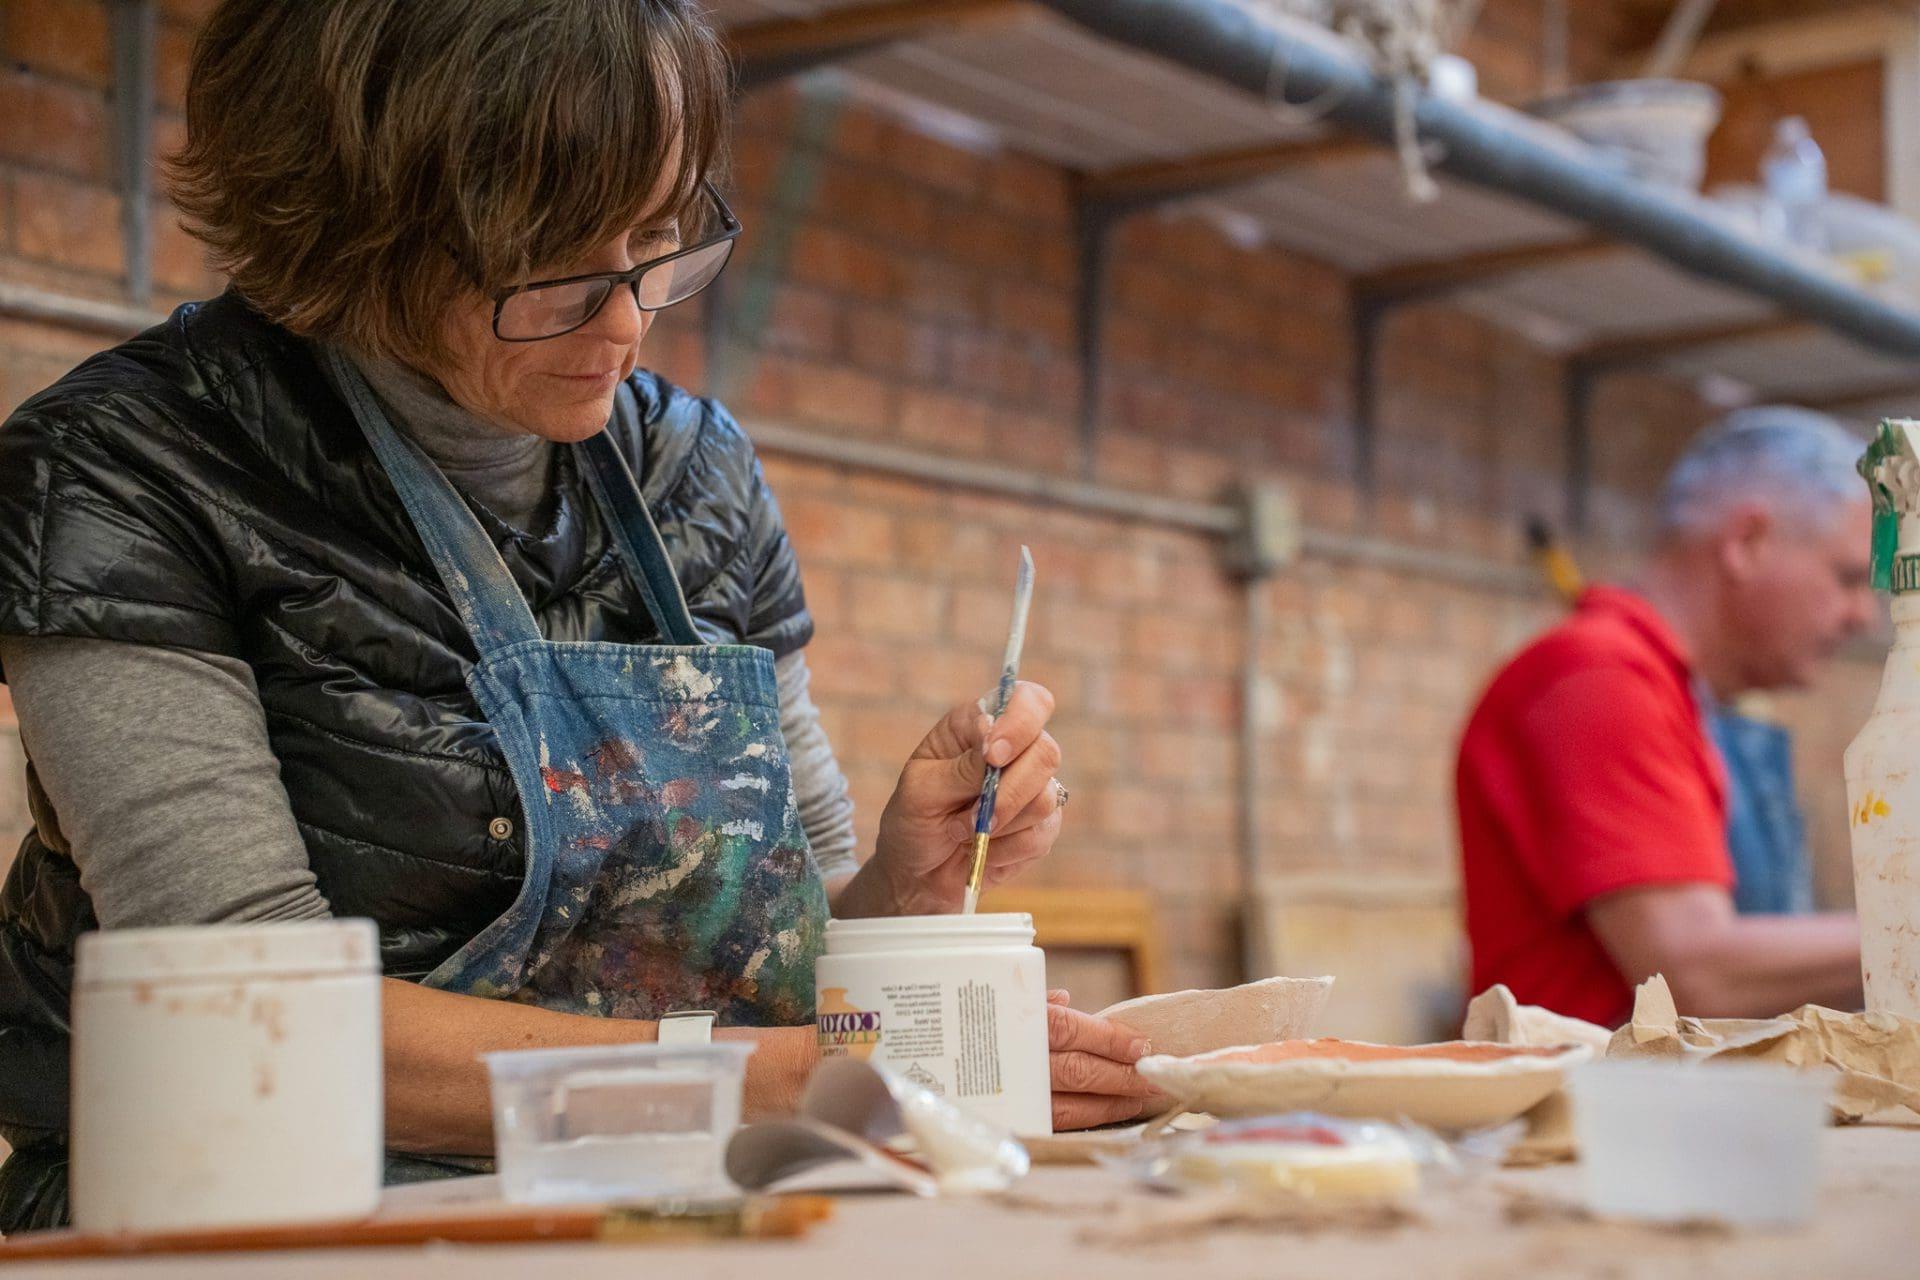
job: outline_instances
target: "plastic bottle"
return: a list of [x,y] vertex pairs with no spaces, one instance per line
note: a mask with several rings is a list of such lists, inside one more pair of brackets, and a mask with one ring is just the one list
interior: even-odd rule
[[1913,433],[1920,433],[1920,422],[1886,422],[1860,464],[1873,494],[1875,512],[1873,557],[1875,585],[1892,592],[1893,643],[1873,711],[1844,756],[1866,1009],[1920,1019],[1920,772],[1914,768],[1920,749],[1920,464]]
[[1806,119],[1796,116],[1781,120],[1776,127],[1774,142],[1761,163],[1763,184],[1780,217],[1782,232],[1791,243],[1811,251],[1824,252],[1828,246],[1823,214],[1828,192],[1828,170],[1824,153],[1812,135]]

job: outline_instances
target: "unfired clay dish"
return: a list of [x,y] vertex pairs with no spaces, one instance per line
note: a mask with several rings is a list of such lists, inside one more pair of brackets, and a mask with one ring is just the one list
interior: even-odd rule
[[1513,1121],[1561,1087],[1566,1070],[1592,1056],[1582,1044],[1540,1047],[1458,1041],[1407,1047],[1324,1039],[1290,1041],[1226,1049],[1193,1057],[1151,1056],[1137,1064],[1142,1076],[1187,1108],[1223,1117],[1313,1110],[1339,1116],[1404,1119],[1439,1130],[1462,1131]]
[[1226,989],[1184,991],[1133,998],[1108,1007],[1099,1016],[1119,1021],[1146,1036],[1156,1054],[1183,1058],[1229,1047],[1299,1039],[1310,1034],[1330,995],[1333,977],[1275,977]]

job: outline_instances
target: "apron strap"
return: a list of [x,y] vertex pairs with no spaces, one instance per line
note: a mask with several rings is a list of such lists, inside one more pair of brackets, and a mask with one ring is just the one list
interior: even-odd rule
[[[583,470],[607,518],[617,548],[643,597],[657,629],[669,643],[682,646],[703,645],[662,539],[632,472],[610,433],[604,431],[575,446],[584,462]],[[631,390],[623,384],[615,396],[614,417],[635,413]]]
[[384,469],[481,656],[486,659],[510,644],[543,639],[532,613],[495,546],[467,505],[431,459],[392,426],[371,390],[350,360],[323,343],[320,354]]

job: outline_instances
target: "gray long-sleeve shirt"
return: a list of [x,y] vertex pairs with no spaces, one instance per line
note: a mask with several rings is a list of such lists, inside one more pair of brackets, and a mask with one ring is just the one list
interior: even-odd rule
[[[328,915],[279,776],[253,674],[246,662],[226,655],[83,638],[0,636],[0,653],[27,751],[102,924],[106,927],[302,919]],[[542,518],[550,491],[554,446],[533,436],[503,432],[452,404],[431,384],[399,366],[364,360],[359,365],[392,417],[458,486],[514,528],[532,528]],[[824,879],[830,882],[856,871],[851,799],[810,694],[804,656],[795,652],[776,662],[782,733],[789,747],[799,813]]]

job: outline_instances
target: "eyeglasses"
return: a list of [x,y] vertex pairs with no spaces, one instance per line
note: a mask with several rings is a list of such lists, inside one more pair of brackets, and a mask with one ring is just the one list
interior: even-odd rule
[[716,208],[722,229],[715,235],[670,254],[645,261],[625,271],[596,273],[523,284],[495,295],[492,330],[499,339],[511,342],[531,342],[564,335],[591,322],[620,285],[629,287],[641,311],[657,312],[692,297],[717,279],[729,258],[742,226],[711,183],[703,180],[702,188]]

